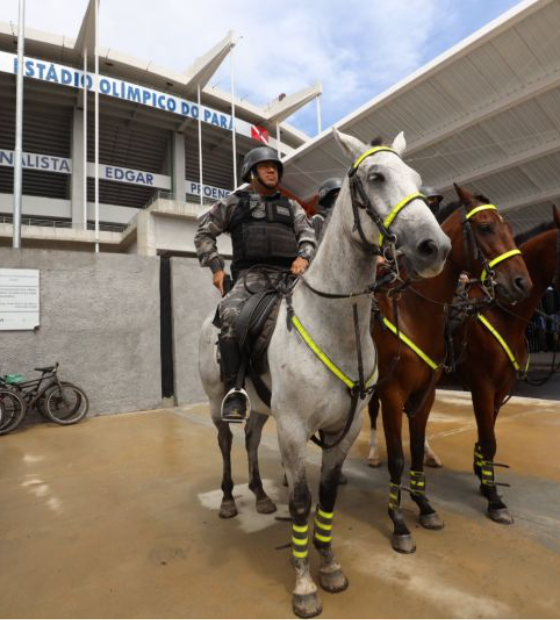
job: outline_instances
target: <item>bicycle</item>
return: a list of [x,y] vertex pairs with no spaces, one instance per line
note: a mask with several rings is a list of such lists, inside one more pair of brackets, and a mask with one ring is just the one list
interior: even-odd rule
[[[12,375],[0,376],[0,392],[5,392],[7,401],[14,395],[20,398],[24,404],[24,411],[12,416],[9,424],[2,422],[0,426],[0,434],[4,434],[18,427],[25,415],[26,411],[36,409],[45,417],[60,425],[70,425],[79,422],[86,416],[89,409],[89,401],[84,391],[76,385],[59,379],[58,374],[59,362],[52,366],[34,369],[41,373],[41,377],[25,382],[23,375]],[[4,414],[3,419],[8,417]]]
[[7,434],[19,426],[25,416],[26,410],[26,404],[22,397],[14,389],[0,387],[0,435]]

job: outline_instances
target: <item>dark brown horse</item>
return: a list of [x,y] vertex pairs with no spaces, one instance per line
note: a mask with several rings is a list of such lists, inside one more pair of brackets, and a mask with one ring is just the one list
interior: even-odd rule
[[[525,335],[528,324],[548,286],[559,287],[560,251],[560,213],[554,208],[554,229],[541,233],[522,244],[520,248],[533,284],[531,295],[522,302],[512,307],[499,304],[482,312],[486,325],[476,316],[468,319],[455,336],[457,346],[466,341],[465,360],[458,366],[456,377],[471,391],[474,411],[478,429],[478,441],[475,445],[474,470],[480,481],[480,491],[488,502],[488,516],[496,522],[509,524],[514,521],[498,493],[494,473],[494,459],[497,447],[495,425],[501,406],[508,395],[513,391],[518,377],[524,373],[528,355],[528,350]],[[502,338],[510,351],[510,356],[499,342],[496,333]]]
[[[476,198],[465,190],[455,187],[464,208],[456,209],[442,224],[442,228],[452,241],[452,249],[443,272],[438,277],[415,283],[404,291],[397,303],[398,311],[395,317],[394,302],[390,295],[378,295],[379,312],[373,324],[373,337],[379,352],[379,380],[375,395],[381,400],[390,475],[389,514],[395,526],[391,544],[398,552],[409,553],[415,551],[415,544],[405,523],[401,507],[401,485],[404,463],[402,440],[402,411],[408,412],[411,441],[411,461],[410,480],[411,496],[420,509],[420,524],[429,529],[440,529],[444,525],[426,497],[426,484],[423,468],[425,426],[435,395],[435,386],[441,375],[446,359],[445,331],[448,305],[453,301],[461,271],[471,271],[480,278],[484,269],[495,262],[495,294],[505,302],[519,301],[527,297],[531,289],[531,280],[520,254],[512,254],[515,245],[509,224],[503,220],[496,208]],[[414,343],[416,351],[393,333],[397,329]]]

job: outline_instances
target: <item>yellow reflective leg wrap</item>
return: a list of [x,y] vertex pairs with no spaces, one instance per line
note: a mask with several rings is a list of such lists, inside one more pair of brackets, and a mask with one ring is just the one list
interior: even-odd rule
[[394,511],[400,508],[401,498],[401,485],[393,484],[395,483],[390,483],[389,488],[389,509]]
[[424,472],[410,470],[410,487],[412,494],[421,495],[425,495],[425,491],[426,485]]
[[308,524],[300,525],[292,524],[292,554],[295,559],[305,559],[308,555]]
[[330,546],[332,539],[332,523],[334,515],[334,512],[328,512],[324,511],[317,505],[315,520],[314,537],[314,542],[316,546]]

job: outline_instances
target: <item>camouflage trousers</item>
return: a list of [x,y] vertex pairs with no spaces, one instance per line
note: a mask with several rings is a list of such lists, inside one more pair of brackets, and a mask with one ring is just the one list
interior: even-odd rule
[[276,285],[284,280],[285,274],[281,272],[268,271],[263,273],[256,271],[244,271],[240,273],[233,287],[230,291],[222,300],[219,305],[219,312],[222,325],[221,333],[221,337],[228,338],[238,337],[236,330],[236,322],[239,315],[244,304],[253,294],[262,292]]

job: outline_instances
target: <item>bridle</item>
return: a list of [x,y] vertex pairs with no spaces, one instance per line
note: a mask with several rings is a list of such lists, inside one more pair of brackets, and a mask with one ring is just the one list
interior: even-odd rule
[[488,258],[482,250],[472,229],[471,218],[482,211],[487,210],[497,210],[496,206],[492,204],[484,204],[476,207],[470,211],[465,211],[463,222],[463,236],[465,248],[465,256],[470,258],[469,245],[473,248],[472,256],[484,266],[480,277],[480,281],[484,286],[488,279],[492,291],[494,286],[495,267],[504,261],[514,256],[523,254],[518,248],[507,251],[491,259]]
[[[354,230],[358,231],[362,244],[368,253],[383,256],[387,259],[389,255],[386,250],[392,250],[391,255],[396,263],[396,255],[395,248],[397,236],[389,229],[401,211],[417,199],[423,200],[427,205],[427,198],[419,192],[414,192],[407,196],[392,208],[388,215],[384,219],[377,211],[364,190],[362,182],[357,172],[360,166],[365,159],[379,152],[390,152],[400,158],[399,153],[393,148],[386,146],[377,146],[368,150],[358,157],[350,167],[347,174],[349,181],[354,222]],[[377,243],[373,243],[367,239],[362,226],[359,210],[364,210],[379,230],[379,235]]]

